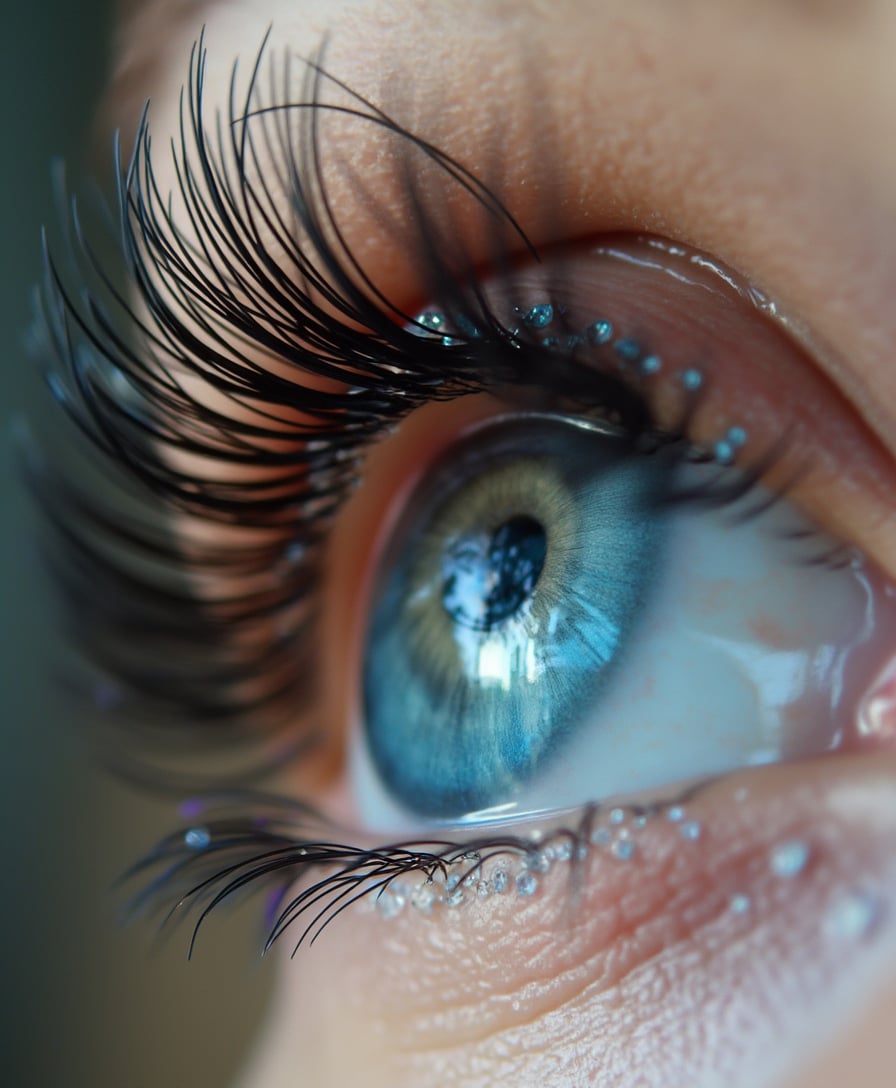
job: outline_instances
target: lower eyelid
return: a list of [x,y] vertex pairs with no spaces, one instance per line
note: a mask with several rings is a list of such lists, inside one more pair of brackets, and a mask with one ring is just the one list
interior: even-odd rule
[[[398,918],[372,904],[358,907],[289,976],[314,1032],[315,995],[338,979],[352,982],[343,992],[345,1018],[363,1017],[356,1058],[361,1065],[373,1059],[378,1031],[401,1041],[397,1049],[375,1058],[384,1081],[415,1070],[410,1082],[424,1086],[442,1084],[442,1060],[463,1083],[503,1083],[514,1055],[525,1060],[527,1075],[552,1088],[568,1085],[570,1075],[550,1057],[565,1041],[574,1044],[578,1078],[603,1084],[630,1085],[633,1060],[646,1085],[665,1085],[670,1052],[690,1088],[716,1085],[722,1068],[726,1084],[763,1086],[798,1057],[807,1034],[839,1023],[858,986],[883,976],[896,953],[896,872],[892,850],[896,827],[892,758],[861,757],[758,770],[719,782],[687,802],[683,820],[664,812],[632,833],[637,851],[623,860],[605,846],[592,846],[581,863],[556,862],[531,895],[509,891],[483,899],[470,887],[456,906],[441,904],[429,915],[407,903]],[[390,954],[371,958],[368,949],[386,943]],[[418,965],[409,985],[408,964]]]

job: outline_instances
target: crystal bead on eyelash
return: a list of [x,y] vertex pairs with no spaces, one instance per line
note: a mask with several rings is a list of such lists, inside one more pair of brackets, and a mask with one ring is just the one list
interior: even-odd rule
[[[565,349],[571,351],[587,343],[597,347],[611,345],[621,367],[633,366],[642,378],[653,378],[664,370],[662,356],[646,351],[643,344],[633,336],[616,336],[614,325],[608,319],[598,318],[586,327],[582,334],[570,334],[563,338],[552,335],[541,338],[541,346],[549,350]],[[450,328],[446,314],[434,309],[426,309],[417,314],[405,330],[419,336],[440,335],[444,346],[459,344],[456,333],[472,338],[481,335],[471,320],[462,314],[453,320],[454,329]],[[734,425],[705,451],[705,455],[723,467],[733,466],[748,437],[745,427]],[[547,328],[554,320],[557,312],[552,302],[543,301],[524,308],[514,305],[513,312],[520,317],[523,326],[536,331]],[[678,380],[684,392],[697,393],[706,384],[703,372],[695,367],[688,367],[678,372]],[[519,339],[521,332],[519,327],[509,330],[512,339]]]
[[[381,918],[390,919],[399,916],[408,905],[424,916],[434,916],[438,907],[454,910],[475,902],[510,894],[523,901],[537,896],[555,864],[579,862],[595,851],[617,862],[636,864],[639,855],[638,834],[651,823],[667,826],[684,845],[702,842],[703,826],[680,802],[666,805],[596,808],[585,814],[577,832],[562,832],[555,837],[535,829],[529,836],[528,849],[517,854],[517,848],[500,851],[502,859],[498,864],[498,855],[484,856],[478,851],[466,851],[446,860],[446,865],[459,868],[446,874],[437,870],[415,886],[400,880],[374,891],[373,909]],[[876,922],[874,896],[858,893],[832,904],[826,925],[829,936],[859,940]],[[808,844],[800,840],[788,840],[774,846],[769,856],[769,866],[776,876],[793,880],[805,870],[812,852]],[[739,890],[730,892],[726,907],[732,915],[745,915],[753,909],[752,897]]]

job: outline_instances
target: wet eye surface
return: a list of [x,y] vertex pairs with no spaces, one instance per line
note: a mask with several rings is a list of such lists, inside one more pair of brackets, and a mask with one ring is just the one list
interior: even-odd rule
[[420,486],[389,546],[372,612],[364,670],[364,714],[367,744],[379,773],[401,803],[421,814],[451,818],[505,803],[546,766],[608,684],[643,612],[652,582],[661,573],[664,526],[656,508],[672,468],[664,457],[633,459],[627,439],[560,421],[533,417],[486,428],[450,453]]
[[384,547],[373,589],[363,657],[363,733],[356,765],[364,823],[382,827],[402,819],[395,807],[420,817],[469,821],[549,810],[674,785],[741,767],[830,751],[851,743],[844,725],[879,663],[878,638],[894,620],[876,575],[856,556],[821,562],[836,546],[782,499],[768,507],[769,493],[704,508],[674,504],[674,494],[700,494],[719,467],[694,465],[667,449],[645,453],[612,429],[532,414],[478,426],[424,472]]

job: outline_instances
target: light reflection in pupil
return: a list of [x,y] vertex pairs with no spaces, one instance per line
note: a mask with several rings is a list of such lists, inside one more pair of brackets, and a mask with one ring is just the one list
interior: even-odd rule
[[547,535],[543,526],[535,519],[526,515],[515,515],[490,534],[467,535],[453,541],[446,551],[441,565],[444,577],[442,600],[446,611],[457,624],[479,631],[489,632],[517,613],[533,593],[543,568],[547,551]]

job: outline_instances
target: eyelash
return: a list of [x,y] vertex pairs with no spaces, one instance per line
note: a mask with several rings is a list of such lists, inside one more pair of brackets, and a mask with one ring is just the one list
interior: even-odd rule
[[[413,410],[433,400],[492,390],[535,389],[544,409],[609,417],[631,437],[633,454],[662,445],[689,459],[702,456],[686,436],[694,400],[684,406],[679,427],[661,427],[644,393],[614,369],[592,369],[499,320],[481,290],[486,276],[457,246],[414,182],[411,155],[422,154],[478,204],[489,227],[492,272],[508,274],[521,253],[539,256],[500,199],[460,165],[311,63],[305,102],[255,109],[264,46],[240,110],[231,94],[228,123],[211,137],[203,120],[204,46],[194,49],[178,159],[178,182],[199,240],[191,244],[178,230],[155,183],[145,115],[132,162],[119,179],[117,211],[125,273],[148,316],[143,318],[117,289],[90,245],[73,201],[68,269],[47,253],[38,350],[50,360],[49,387],[94,452],[85,485],[33,454],[28,471],[56,543],[50,559],[91,671],[92,703],[105,706],[104,757],[122,775],[180,795],[220,787],[222,778],[180,773],[166,764],[172,739],[176,752],[233,752],[237,773],[224,775],[224,785],[241,787],[221,808],[211,802],[200,833],[189,826],[164,839],[130,874],[149,881],[132,903],[138,913],[162,902],[199,904],[201,923],[211,908],[238,891],[273,881],[278,909],[266,947],[292,922],[313,911],[299,942],[313,938],[348,905],[413,873],[474,875],[486,856],[531,854],[535,840],[515,836],[358,849],[295,834],[327,823],[304,804],[245,792],[248,784],[315,744],[309,731],[290,737],[272,757],[269,738],[295,731],[295,712],[310,696],[296,662],[308,659],[314,628],[314,593],[329,523],[356,482],[365,450]],[[379,292],[346,245],[327,197],[317,120],[325,110],[338,110],[400,138],[406,154],[397,167],[413,217],[403,238],[429,294],[454,326],[473,323],[478,335],[454,335],[450,345],[414,326],[414,316]],[[714,484],[668,501],[720,505],[741,501],[782,452],[775,448],[746,468],[720,471]],[[241,541],[225,547],[185,545],[166,529],[172,515],[239,528]],[[218,465],[264,469],[262,477],[222,484],[174,465],[164,451],[173,449]],[[209,600],[189,587],[208,572],[234,581],[261,578],[277,567],[276,585]],[[190,397],[178,374],[200,376],[246,413],[228,415]],[[580,846],[598,809],[593,805],[554,839]],[[114,464],[125,518],[114,501],[92,498],[91,480],[107,485]],[[289,192],[300,231],[294,233],[277,213],[276,182]],[[296,875],[314,869],[326,874],[298,897],[285,901]],[[320,97],[326,83],[351,96],[353,108],[329,106]],[[302,383],[303,373],[340,382],[348,391],[324,391]],[[254,364],[245,346],[258,348],[281,363],[279,372]],[[267,623],[279,631],[249,653],[245,641]],[[258,166],[262,153],[278,151],[272,184]],[[273,232],[287,259],[275,262],[261,232]],[[77,299],[67,284],[81,280],[89,285]],[[253,136],[252,120],[263,119],[262,144]],[[291,412],[315,421],[297,424]]]

